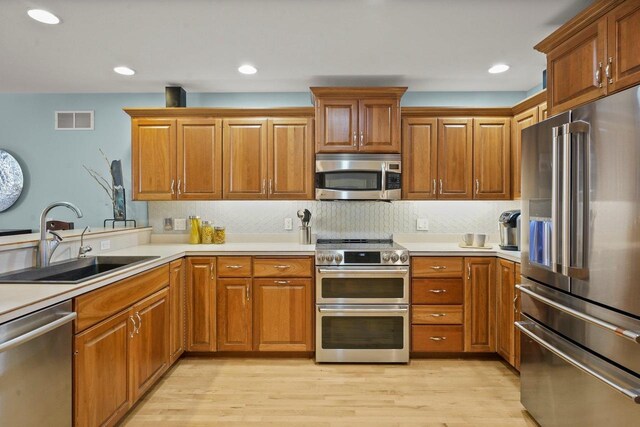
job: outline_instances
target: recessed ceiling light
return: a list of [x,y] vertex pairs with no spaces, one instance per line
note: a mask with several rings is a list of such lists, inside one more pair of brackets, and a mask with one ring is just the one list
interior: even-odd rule
[[132,69],[126,66],[118,66],[113,69],[116,73],[127,76],[130,76],[135,74],[135,70]]
[[246,64],[239,67],[238,70],[240,73],[248,75],[254,74],[258,71],[257,70],[254,66]]
[[30,9],[27,13],[29,17],[39,22],[47,24],[56,24],[60,23],[60,19],[52,13],[45,10],[39,9]]
[[502,73],[507,71],[510,67],[508,65],[504,64],[496,64],[489,68],[488,72],[492,74]]

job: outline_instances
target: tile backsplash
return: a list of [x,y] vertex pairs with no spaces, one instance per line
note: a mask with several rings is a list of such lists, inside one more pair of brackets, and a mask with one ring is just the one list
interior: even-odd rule
[[[387,238],[396,233],[416,233],[417,218],[427,218],[429,222],[429,231],[419,233],[451,233],[480,232],[498,236],[498,217],[501,211],[520,208],[520,201],[399,201],[391,203],[379,202],[309,201],[181,201],[179,202],[148,202],[149,223],[155,233],[164,233],[164,218],[186,218],[190,215],[198,215],[203,219],[210,220],[216,225],[224,225],[229,233],[297,233],[297,229],[300,224],[296,214],[298,209],[309,209],[312,214],[311,224],[314,232],[320,237],[337,238],[351,237],[374,238]],[[293,218],[294,229],[290,232],[284,229],[284,218]],[[167,233],[187,233],[173,231]]]

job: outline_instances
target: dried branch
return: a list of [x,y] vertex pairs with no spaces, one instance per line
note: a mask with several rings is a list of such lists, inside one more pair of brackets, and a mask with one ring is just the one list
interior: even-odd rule
[[99,151],[102,155],[107,164],[107,167],[111,176],[112,180],[112,182],[111,186],[113,186],[114,179],[111,167],[111,163],[101,148],[99,148]]
[[94,170],[89,168],[84,164],[83,167],[89,174],[105,191],[113,203],[115,201],[114,192],[112,186],[112,184],[110,185],[107,180]]

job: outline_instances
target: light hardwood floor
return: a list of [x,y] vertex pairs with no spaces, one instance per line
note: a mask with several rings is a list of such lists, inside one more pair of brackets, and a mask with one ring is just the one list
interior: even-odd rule
[[519,378],[499,360],[474,360],[438,359],[412,360],[409,365],[316,365],[311,359],[247,359],[183,358],[145,397],[123,422],[123,426],[243,426],[247,425],[274,426],[493,426],[536,426],[519,402]]

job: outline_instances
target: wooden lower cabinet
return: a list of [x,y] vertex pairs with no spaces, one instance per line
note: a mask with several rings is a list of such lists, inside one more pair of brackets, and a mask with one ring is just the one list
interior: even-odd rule
[[170,329],[169,347],[170,363],[172,364],[181,356],[185,349],[185,324],[186,292],[185,269],[185,262],[181,259],[170,263],[169,295],[170,311],[169,317]]
[[253,327],[254,351],[311,351],[313,342],[312,331],[312,318],[313,312],[311,308],[312,279],[254,279],[253,288]]
[[130,347],[134,328],[128,310],[114,316],[74,337],[74,426],[107,426],[114,425],[129,409],[133,400],[129,380],[128,369],[130,357]]
[[131,382],[132,397],[135,402],[156,382],[169,366],[169,290],[165,289],[134,305],[131,311],[132,315],[137,322],[137,327],[132,337],[129,362],[129,366]]
[[186,262],[187,294],[187,351],[215,351],[217,347],[216,330],[216,257],[189,257]]
[[227,278],[218,280],[217,289],[217,323],[218,349],[221,351],[251,351],[253,348],[252,341],[252,311],[251,294],[252,280],[247,278]]
[[514,357],[514,338],[515,334],[514,319],[515,314],[514,309],[515,277],[515,263],[502,259],[497,259],[497,325],[497,352],[508,362],[513,366],[515,362]]
[[465,344],[464,348],[466,352],[495,352],[495,334],[496,309],[495,286],[495,267],[496,259],[492,257],[465,257],[464,294],[464,326]]
[[75,336],[74,343],[74,425],[85,427],[114,425],[145,392],[156,382],[169,366],[169,289],[165,288]]

